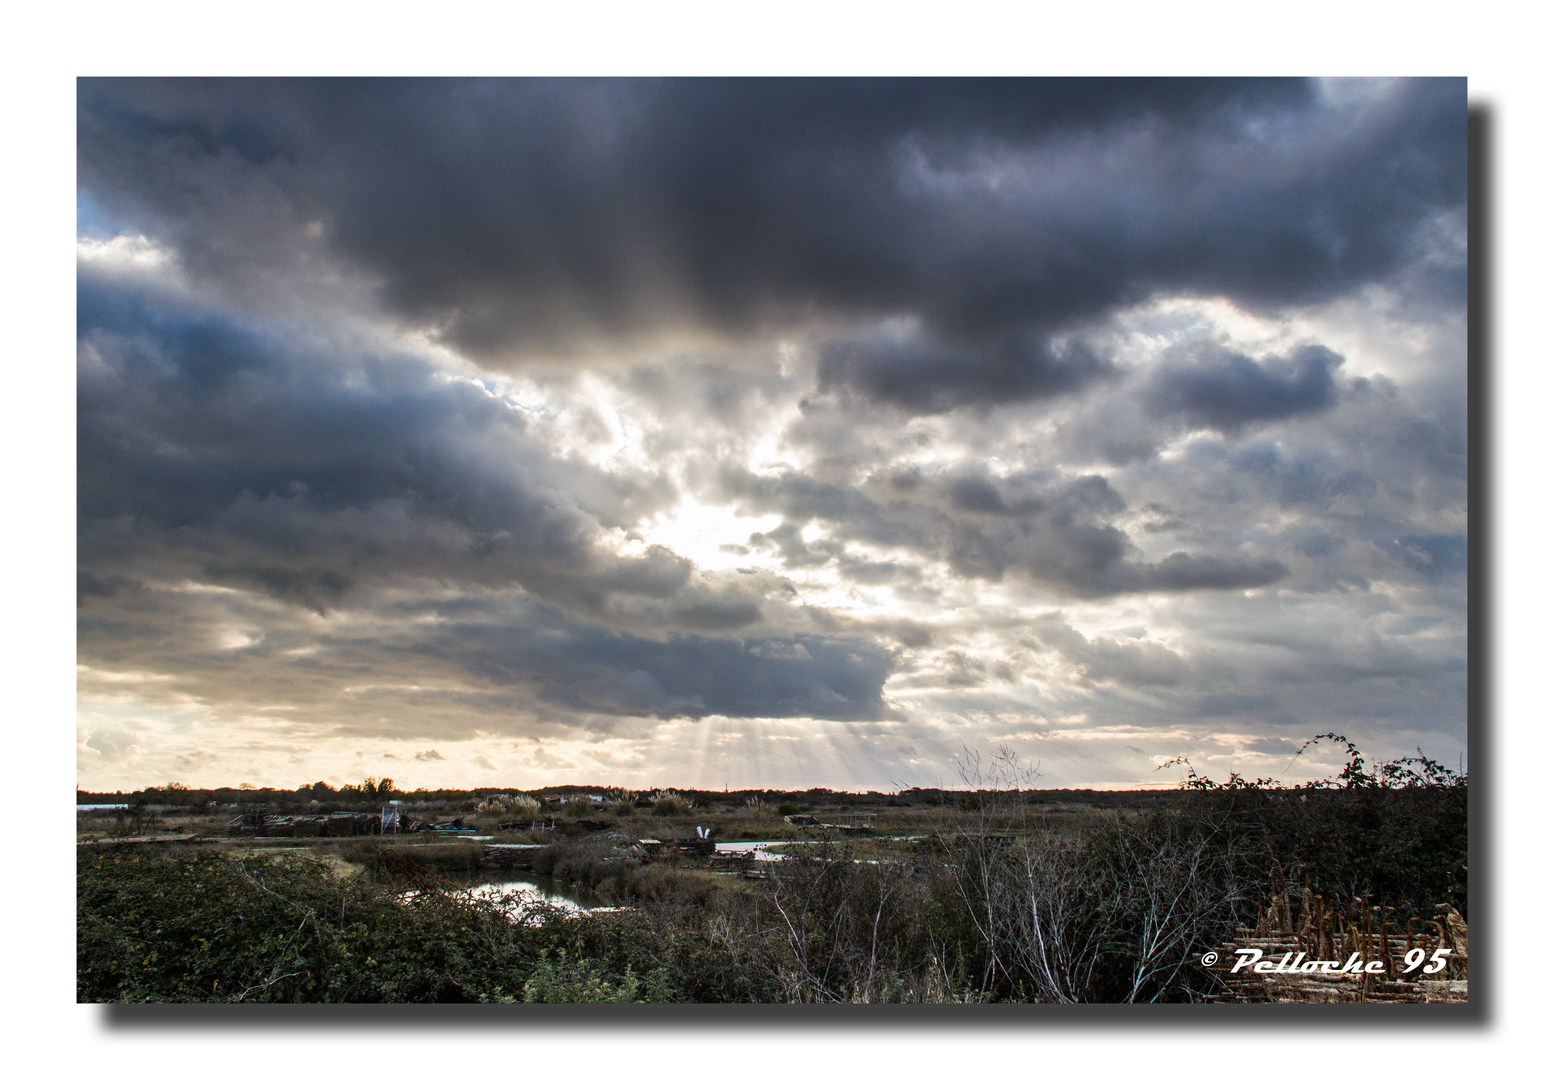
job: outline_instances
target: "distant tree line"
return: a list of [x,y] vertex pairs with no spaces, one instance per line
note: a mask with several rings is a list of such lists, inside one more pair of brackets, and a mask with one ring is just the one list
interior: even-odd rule
[[[322,780],[292,789],[246,785],[196,789],[176,782],[129,791],[100,792],[77,789],[77,804],[135,802],[193,807],[232,804],[278,804],[297,806],[313,800],[326,804],[393,799],[451,802],[483,801],[493,796],[522,794],[546,800],[585,795],[605,795],[609,800],[618,789],[583,785],[559,785],[527,790],[509,786],[400,790],[391,778],[373,779],[336,788]],[[895,792],[844,792],[818,787],[807,789],[716,789],[662,788],[625,793],[625,797],[648,799],[666,789],[700,807],[739,807],[752,797],[770,806],[809,809],[951,808],[976,809],[984,794],[969,789],[913,788]],[[1141,810],[1171,804],[1179,791],[1188,789],[1182,782],[1170,789],[1114,790],[1088,789],[1026,789],[1012,792],[1027,807],[1073,802],[1093,808]]]

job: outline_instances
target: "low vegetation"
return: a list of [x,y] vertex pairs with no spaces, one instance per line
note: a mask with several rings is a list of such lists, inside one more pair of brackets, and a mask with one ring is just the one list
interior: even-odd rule
[[[85,1001],[829,1002],[1136,1002],[1196,1000],[1217,990],[1217,978],[1195,958],[1262,921],[1285,887],[1347,912],[1369,895],[1400,918],[1425,919],[1445,905],[1467,917],[1467,781],[1420,756],[1372,769],[1352,745],[1338,737],[1349,755],[1345,772],[1330,781],[1293,788],[1235,777],[1220,786],[1192,775],[1181,790],[1103,802],[1096,792],[1050,799],[1009,782],[1011,759],[979,789],[890,806],[871,833],[798,830],[768,816],[774,800],[827,819],[854,808],[825,792],[736,794],[715,801],[675,792],[612,798],[592,812],[608,821],[599,831],[559,814],[534,855],[533,872],[620,909],[579,917],[470,896],[417,860],[381,854],[414,849],[371,838],[269,854],[243,846],[153,855],[149,845],[81,845],[78,866],[78,996]],[[774,819],[796,843],[759,881],[717,872],[688,855],[646,861],[624,841],[633,834],[742,822],[767,839]],[[499,817],[510,808],[490,793],[471,793],[478,816]],[[655,809],[666,795],[695,805],[662,815]],[[455,843],[419,844],[422,853]]]

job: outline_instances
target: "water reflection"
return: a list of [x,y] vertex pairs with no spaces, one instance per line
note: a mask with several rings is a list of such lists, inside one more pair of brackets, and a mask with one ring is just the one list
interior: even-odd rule
[[548,905],[559,908],[571,914],[583,914],[590,909],[575,900],[528,880],[511,880],[507,881],[488,881],[452,891],[475,898],[495,901],[508,906],[513,911],[523,912],[539,905]]
[[[447,893],[466,896],[498,904],[512,918],[540,917],[555,910],[573,916],[619,911],[624,908],[598,905],[591,891],[574,886],[563,886],[550,879],[490,877],[479,873],[444,873],[439,876],[439,886]],[[405,900],[417,895],[417,890],[411,890],[402,894]]]
[[[842,839],[820,838],[822,839],[783,839],[719,842],[716,849],[719,853],[729,853],[752,852],[757,862],[769,862],[782,860],[788,857],[786,853],[775,852],[767,849],[772,848],[791,847],[795,845],[818,845],[848,842]],[[891,843],[912,842],[923,838],[919,834],[895,837],[877,838]]]
[[752,852],[755,861],[762,862],[779,861],[786,858],[785,854],[769,851],[768,847],[810,842],[804,841],[782,839],[782,840],[735,841],[717,843],[716,850],[721,853],[729,853]]

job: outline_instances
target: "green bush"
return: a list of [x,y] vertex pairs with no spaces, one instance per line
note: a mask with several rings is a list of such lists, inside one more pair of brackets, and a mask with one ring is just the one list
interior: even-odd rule
[[506,917],[497,904],[421,886],[414,898],[404,901],[399,883],[367,873],[341,879],[323,862],[300,856],[234,858],[201,853],[161,860],[118,855],[82,855],[77,870],[77,993],[80,1001],[478,1001],[505,985],[521,986],[552,929],[522,925]]
[[526,1003],[637,1003],[670,1001],[670,995],[662,968],[655,968],[646,984],[640,983],[629,965],[615,982],[609,981],[596,962],[586,958],[570,960],[565,949],[559,948],[555,960],[546,949],[541,953],[535,969],[523,988],[522,1000]]

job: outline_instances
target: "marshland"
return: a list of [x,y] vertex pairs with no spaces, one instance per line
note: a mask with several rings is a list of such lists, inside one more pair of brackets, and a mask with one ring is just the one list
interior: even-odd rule
[[[1223,786],[1194,776],[1170,791],[1034,791],[1009,754],[976,771],[971,788],[884,793],[585,789],[396,792],[387,780],[351,788],[79,793],[79,804],[117,804],[77,813],[78,1000],[111,1002],[540,1002],[983,1003],[1267,1000],[1464,1001],[1467,975],[1467,779],[1420,755],[1373,767],[1349,743],[1342,775],[1293,788],[1235,777]],[[1332,960],[1358,943],[1390,949],[1389,926],[1400,949],[1447,947],[1455,962],[1434,976],[1393,974],[1309,995],[1289,979],[1267,986],[1200,962],[1206,951],[1254,940]],[[398,818],[382,833],[383,806]]]

